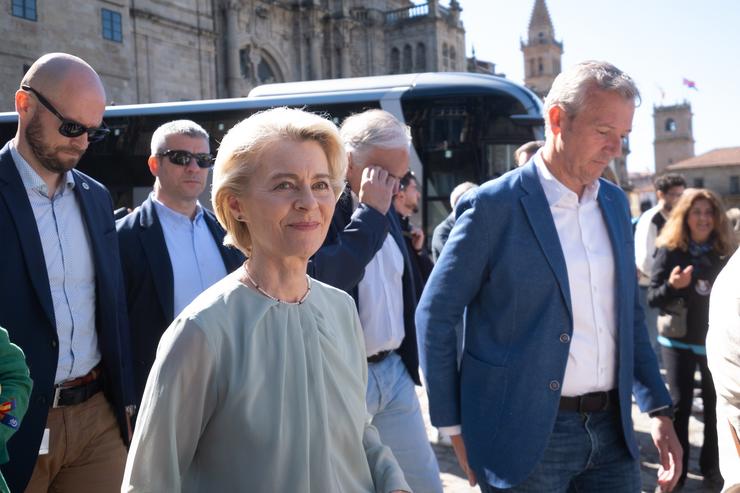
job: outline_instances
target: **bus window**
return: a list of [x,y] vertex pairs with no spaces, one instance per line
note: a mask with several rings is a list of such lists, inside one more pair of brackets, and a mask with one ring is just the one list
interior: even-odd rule
[[413,142],[424,169],[423,192],[424,196],[423,221],[426,226],[426,234],[430,235],[434,227],[450,213],[449,195],[455,186],[465,181],[480,183],[502,175],[515,167],[512,154],[518,146],[535,138],[535,126],[517,124],[510,116],[527,113],[521,102],[507,94],[489,93],[472,95],[440,94],[425,96],[416,95],[402,98],[405,121],[412,129]]

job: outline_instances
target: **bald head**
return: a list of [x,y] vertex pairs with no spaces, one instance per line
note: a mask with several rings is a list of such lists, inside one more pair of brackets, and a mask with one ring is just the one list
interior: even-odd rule
[[[51,189],[62,180],[62,175],[76,165],[89,144],[87,129],[97,130],[102,124],[106,100],[105,92],[100,78],[90,65],[78,57],[63,53],[51,53],[43,56],[34,62],[24,77],[15,95],[15,105],[19,123],[15,141],[18,150],[35,171],[47,182]],[[73,128],[82,128],[83,132],[70,134],[67,129],[71,124]]]
[[32,87],[50,99],[57,99],[57,97],[67,97],[71,91],[95,96],[101,100],[105,106],[105,91],[99,76],[89,64],[80,58],[66,53],[50,53],[44,55],[34,62],[23,78],[21,84]]

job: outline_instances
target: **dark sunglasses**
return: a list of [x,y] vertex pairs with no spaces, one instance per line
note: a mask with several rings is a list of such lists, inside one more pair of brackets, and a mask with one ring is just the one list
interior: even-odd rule
[[62,136],[70,138],[75,138],[87,133],[88,141],[92,143],[101,141],[110,133],[110,129],[103,123],[101,127],[87,127],[75,121],[67,119],[60,114],[46,98],[33,88],[27,85],[22,85],[21,89],[25,91],[30,92],[35,95],[39,102],[62,122],[58,130]]
[[206,169],[206,168],[210,168],[214,165],[215,159],[212,155],[205,153],[199,153],[195,154],[184,150],[166,150],[158,154],[158,156],[166,156],[173,164],[183,166],[188,166],[193,158],[195,159],[198,167]]

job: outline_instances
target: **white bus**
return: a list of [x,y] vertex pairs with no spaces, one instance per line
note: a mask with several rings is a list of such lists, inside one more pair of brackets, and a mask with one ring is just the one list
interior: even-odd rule
[[[462,181],[482,182],[501,175],[514,167],[513,152],[520,144],[543,137],[542,104],[536,95],[526,88],[504,78],[479,74],[449,72],[411,74],[299,82],[263,85],[252,90],[246,98],[113,106],[106,108],[104,119],[112,131],[104,141],[91,145],[77,167],[106,185],[113,196],[116,207],[133,207],[142,202],[150,191],[153,179],[146,165],[152,132],[162,123],[179,118],[191,119],[204,127],[211,135],[211,148],[215,151],[221,138],[235,123],[260,110],[277,106],[297,107],[324,114],[338,125],[348,115],[372,108],[383,108],[410,126],[413,138],[411,166],[422,186],[421,221],[427,235],[450,212],[449,195],[452,188]],[[16,133],[16,113],[0,113],[0,142],[6,142]],[[207,195],[202,202],[209,205]]]

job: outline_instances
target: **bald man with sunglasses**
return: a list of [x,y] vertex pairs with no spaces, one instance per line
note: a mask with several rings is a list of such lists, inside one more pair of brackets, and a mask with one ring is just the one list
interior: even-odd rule
[[129,322],[131,332],[136,402],[140,402],[161,335],[181,311],[206,288],[240,266],[245,259],[238,250],[223,246],[224,233],[213,213],[200,205],[198,198],[206,187],[208,175],[214,162],[210,151],[208,134],[200,125],[188,120],[178,120],[163,124],[153,133],[148,167],[155,179],[153,190],[143,204],[116,223],[118,234],[126,293]]
[[0,152],[0,325],[6,327],[12,340],[24,350],[34,385],[24,422],[8,444],[10,461],[1,468],[11,491],[43,492],[114,491],[120,488],[130,431],[129,421],[134,400],[123,287],[110,195],[102,185],[74,168],[90,143],[104,139],[108,132],[103,121],[106,99],[101,79],[82,59],[62,53],[45,54],[28,69],[14,98],[19,121],[17,134]]

